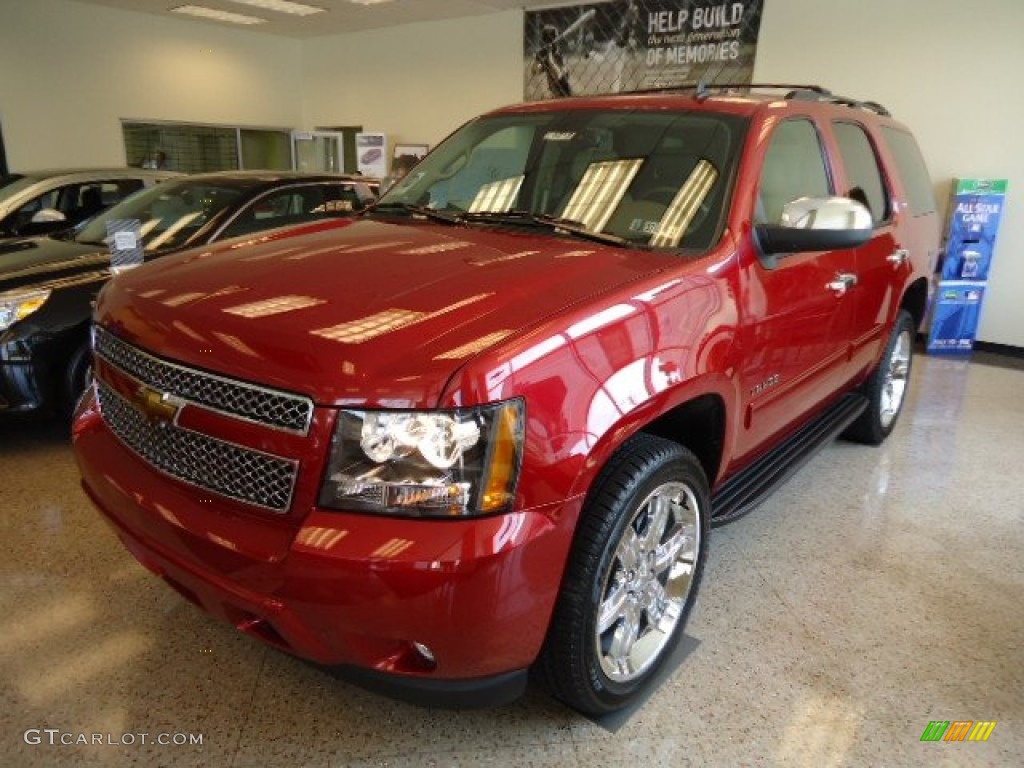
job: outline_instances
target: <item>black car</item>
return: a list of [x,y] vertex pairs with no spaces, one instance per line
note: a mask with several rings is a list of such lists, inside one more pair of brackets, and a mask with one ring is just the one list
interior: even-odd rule
[[169,180],[130,197],[62,236],[16,239],[0,243],[0,414],[51,409],[69,412],[84,387],[90,364],[89,329],[92,305],[99,290],[113,275],[111,254],[117,232],[128,222],[145,261],[183,248],[296,224],[317,222],[361,210],[375,199],[376,181],[359,177],[252,171],[201,174]]

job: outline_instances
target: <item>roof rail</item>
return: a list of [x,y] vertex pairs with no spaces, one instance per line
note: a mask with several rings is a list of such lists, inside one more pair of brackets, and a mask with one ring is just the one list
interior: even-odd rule
[[711,91],[734,90],[767,89],[774,90],[789,90],[795,92],[807,92],[815,94],[819,97],[828,97],[832,96],[830,91],[818,85],[779,83],[719,83],[702,81],[695,84],[686,84],[639,89],[620,92],[624,94],[638,94],[684,92],[695,91],[698,97],[705,98],[711,95]]
[[890,112],[880,103],[873,101],[863,101],[834,94],[829,90],[819,85],[783,83],[713,83],[700,82],[696,84],[671,86],[642,89],[625,92],[631,94],[669,93],[694,91],[696,98],[701,100],[711,97],[716,92],[735,90],[779,90],[788,91],[783,98],[790,100],[812,101],[829,103],[868,110],[882,116],[891,116]]

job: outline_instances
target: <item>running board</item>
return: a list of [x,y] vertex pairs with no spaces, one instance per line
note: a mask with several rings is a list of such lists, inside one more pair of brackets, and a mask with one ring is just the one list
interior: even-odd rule
[[724,483],[712,496],[712,525],[717,527],[736,520],[754,509],[776,488],[782,484],[823,447],[848,427],[867,408],[868,400],[863,394],[850,393],[802,428],[779,446]]

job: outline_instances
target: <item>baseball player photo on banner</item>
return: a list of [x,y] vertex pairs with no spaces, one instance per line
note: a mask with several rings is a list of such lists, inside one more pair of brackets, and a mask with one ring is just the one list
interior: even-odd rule
[[524,97],[529,100],[706,84],[747,84],[751,82],[764,0],[736,0],[730,3],[713,0],[616,0],[526,12],[524,49]]

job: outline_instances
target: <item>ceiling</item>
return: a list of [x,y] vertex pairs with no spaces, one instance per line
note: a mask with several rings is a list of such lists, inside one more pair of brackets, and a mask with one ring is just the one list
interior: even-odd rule
[[[380,28],[418,22],[487,14],[516,9],[550,6],[560,4],[572,4],[572,0],[559,3],[555,0],[422,0],[392,0],[374,5],[361,5],[349,0],[301,0],[307,4],[323,8],[327,12],[301,17],[266,11],[226,0],[78,0],[86,3],[158,15],[167,18],[186,19],[195,22],[296,38],[306,38]],[[239,25],[170,13],[168,9],[186,4],[199,5],[215,9],[265,18],[267,23],[248,25]]]

